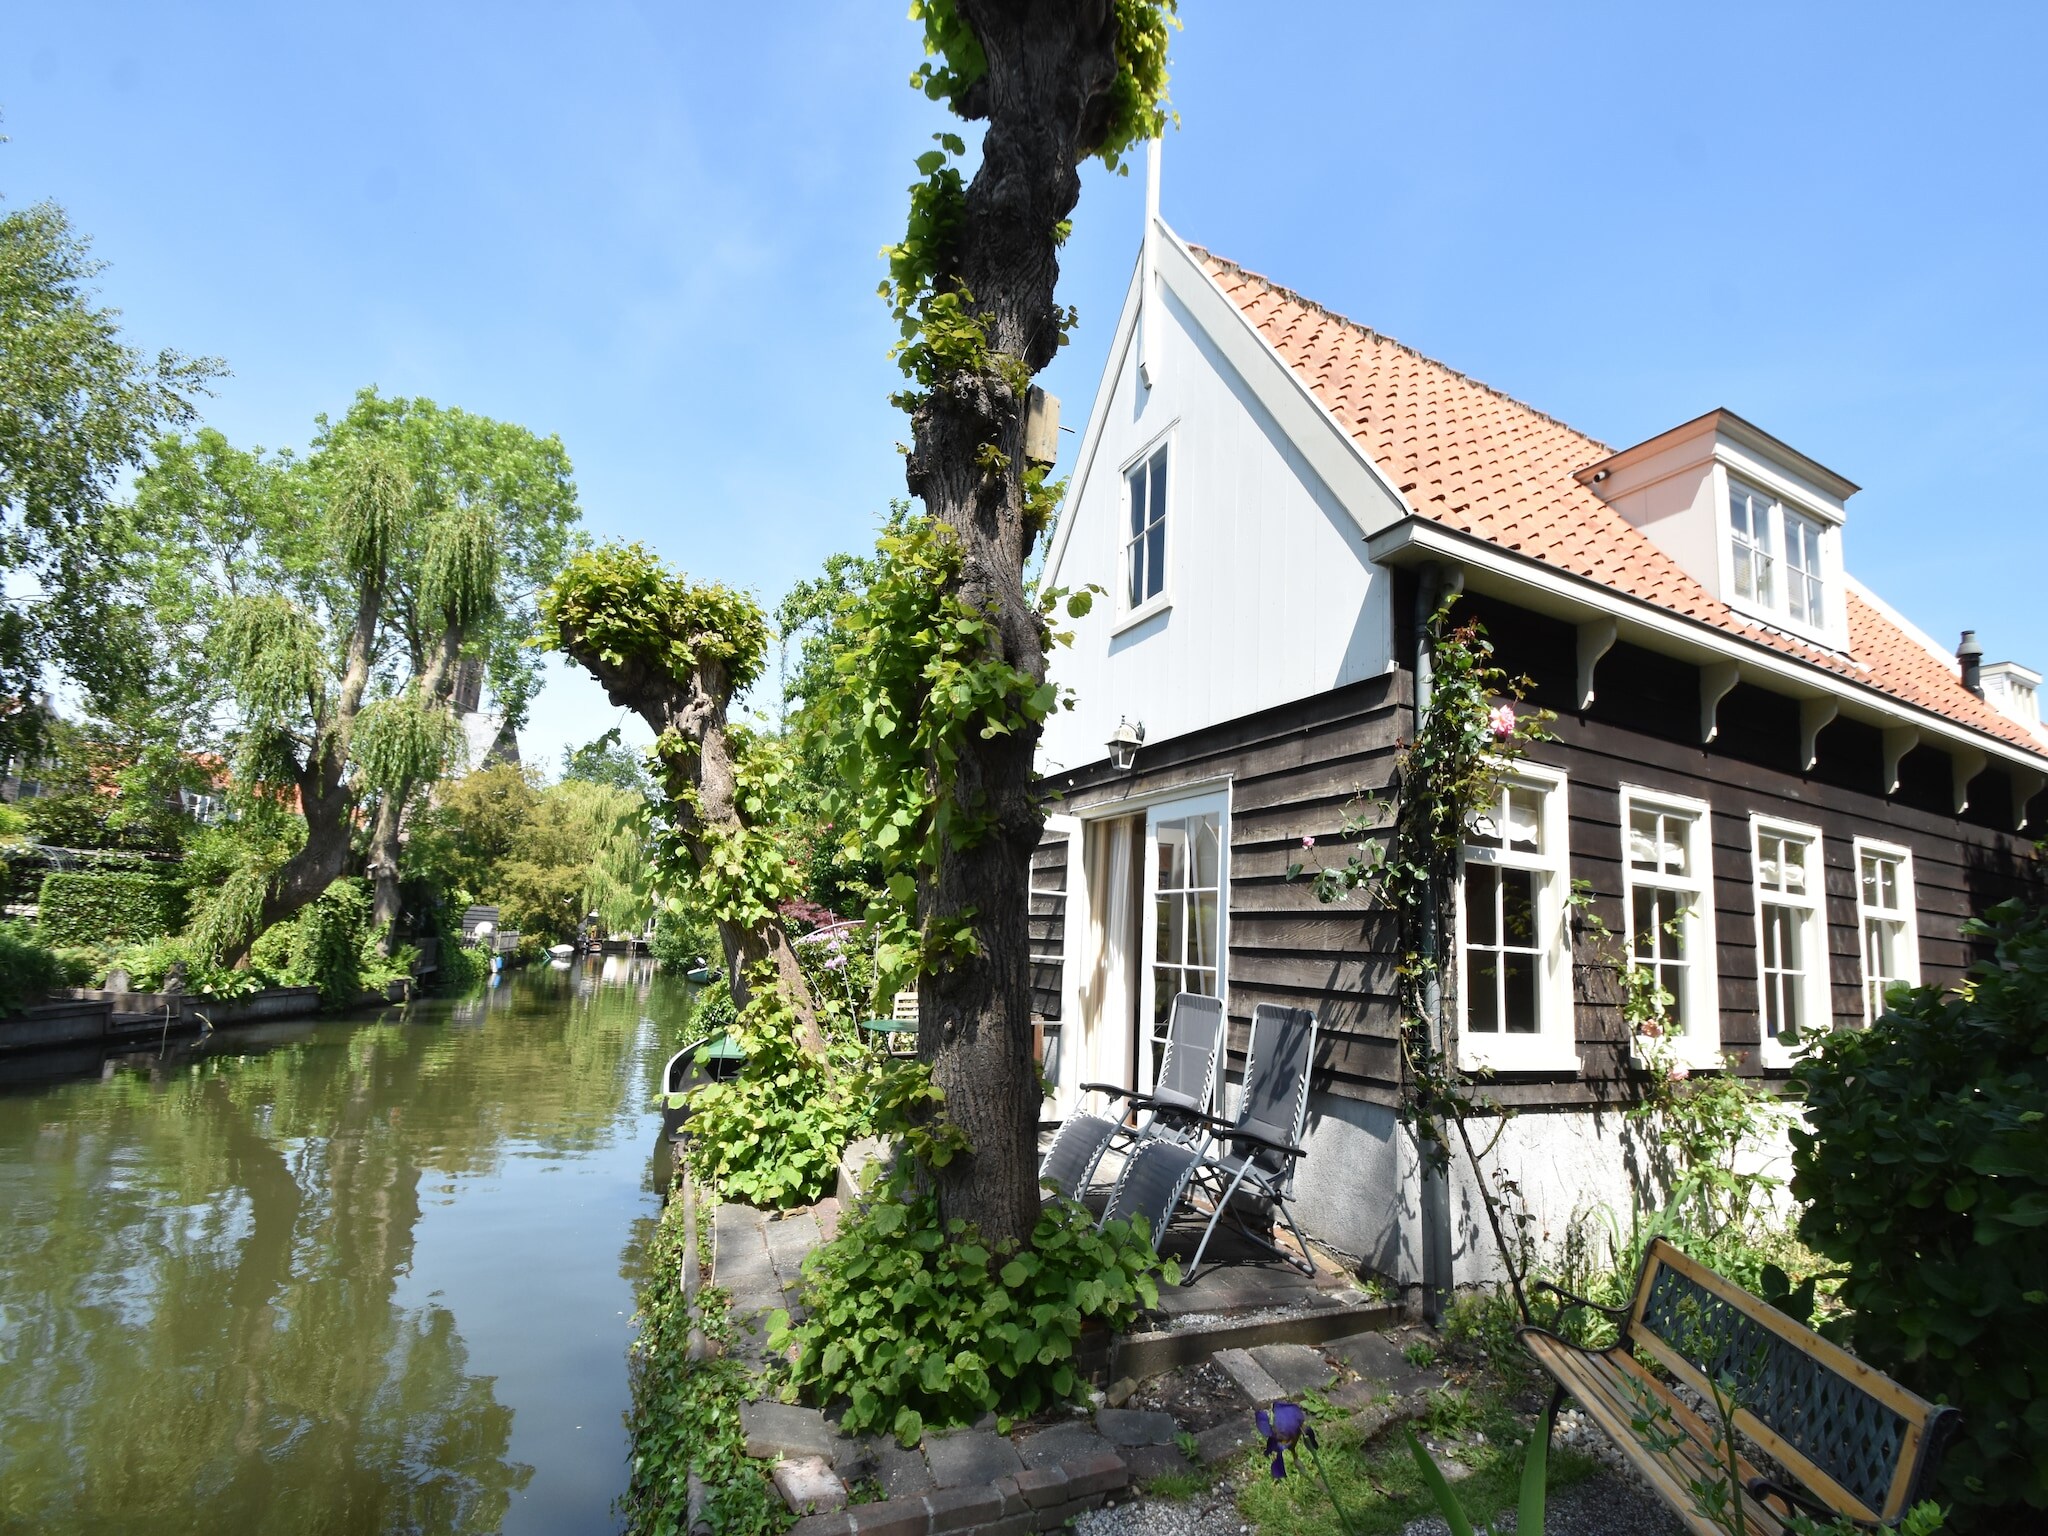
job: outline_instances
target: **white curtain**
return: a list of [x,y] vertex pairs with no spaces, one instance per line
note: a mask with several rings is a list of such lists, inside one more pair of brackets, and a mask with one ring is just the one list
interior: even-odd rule
[[1137,930],[1134,900],[1136,842],[1142,834],[1143,817],[1092,822],[1084,828],[1082,872],[1089,885],[1090,921],[1085,941],[1077,1036],[1064,1043],[1075,1066],[1068,1081],[1132,1084],[1132,1021],[1137,991],[1139,958],[1134,945]]

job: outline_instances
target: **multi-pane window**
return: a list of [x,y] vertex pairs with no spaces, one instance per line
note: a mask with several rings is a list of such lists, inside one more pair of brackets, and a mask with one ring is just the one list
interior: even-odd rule
[[1865,1020],[1875,1020],[1884,1010],[1886,992],[1895,985],[1918,985],[1919,973],[1910,854],[1905,849],[1859,841],[1857,845],[1859,929],[1861,936]]
[[1759,821],[1754,824],[1753,863],[1758,912],[1764,1050],[1767,1057],[1781,1056],[1798,1044],[1801,1034],[1825,1028],[1826,995],[1819,832],[1812,829]]
[[1468,821],[1465,833],[1459,932],[1462,960],[1459,987],[1462,1022],[1461,1044],[1468,1064],[1515,1068],[1553,1068],[1575,1066],[1563,913],[1567,870],[1563,782],[1552,777],[1520,773],[1496,790],[1490,802]]
[[1150,1071],[1155,1073],[1164,1051],[1173,996],[1182,991],[1220,997],[1223,845],[1223,811],[1216,809],[1153,817],[1152,824],[1153,870],[1152,891]]
[[1789,508],[1771,494],[1731,477],[1729,481],[1729,558],[1734,597],[1756,609],[1817,631],[1827,627],[1826,572],[1824,550],[1825,527],[1820,520]]
[[1126,607],[1134,610],[1160,595],[1164,591],[1168,451],[1163,445],[1126,474],[1129,497],[1129,530],[1125,549]]
[[1704,1066],[1719,1064],[1718,1011],[1713,953],[1707,806],[1696,802],[1656,798],[1624,790],[1626,910],[1630,961],[1668,995],[1662,1022],[1664,1030],[1688,1059]]
[[1822,529],[1817,521],[1787,510],[1783,514],[1783,523],[1788,611],[1793,620],[1818,628],[1825,624],[1821,543]]
[[1733,575],[1737,595],[1767,608],[1776,607],[1773,552],[1772,501],[1759,492],[1738,482],[1730,481],[1730,513]]

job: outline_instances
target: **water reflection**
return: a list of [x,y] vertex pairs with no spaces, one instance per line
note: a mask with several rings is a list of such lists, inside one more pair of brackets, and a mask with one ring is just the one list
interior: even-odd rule
[[687,1013],[686,993],[638,965],[517,974],[479,998],[367,1019],[217,1035],[208,1048],[112,1062],[86,1078],[0,1090],[0,1528],[42,1531],[466,1532],[612,1530],[608,1502],[623,1480],[624,1341],[633,1271],[653,1205],[648,1098]]

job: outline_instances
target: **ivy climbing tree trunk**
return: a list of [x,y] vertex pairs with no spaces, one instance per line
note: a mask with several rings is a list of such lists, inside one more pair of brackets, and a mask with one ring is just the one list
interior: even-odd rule
[[[913,446],[907,460],[908,488],[957,541],[959,557],[950,595],[990,620],[985,657],[1038,686],[1045,679],[1046,630],[1022,575],[1043,515],[1032,503],[1022,442],[1029,378],[1050,363],[1061,343],[1064,316],[1055,302],[1059,245],[1080,193],[1080,161],[1131,135],[1130,100],[1116,89],[1129,70],[1129,37],[1111,0],[956,0],[950,7],[924,6],[927,35],[948,66],[937,78],[960,117],[987,122],[978,171],[960,196],[941,205],[922,276],[933,298],[922,305],[927,387],[912,399]],[[921,979],[919,1049],[971,1149],[932,1172],[942,1212],[971,1219],[993,1240],[1027,1244],[1038,1217],[1036,1130],[1041,1094],[1031,1046],[1027,919],[1029,862],[1043,829],[1033,774],[1040,716],[1013,730],[955,732],[951,764],[932,763],[968,835],[951,839],[917,883],[918,916],[927,933],[971,914],[974,952],[926,969]],[[957,345],[961,313],[980,331],[967,346]]]
[[[612,551],[576,560],[547,602],[554,643],[592,673],[614,704],[634,710],[654,732],[670,822],[699,871],[714,865],[720,845],[739,846],[752,831],[740,803],[738,767],[728,726],[728,709],[740,679],[701,634],[665,647],[652,622],[633,634],[635,623],[610,589],[586,578]],[[827,1050],[816,1004],[784,925],[772,912],[751,922],[718,920],[726,976],[736,1005],[744,1008],[752,998],[754,973],[764,962],[772,968],[776,986],[789,1008],[799,1043],[807,1053],[822,1058]],[[668,594],[686,606],[693,591],[668,577]],[[630,567],[638,548],[621,556]],[[591,601],[591,595],[611,600],[610,607]],[[594,611],[606,629],[588,621]]]

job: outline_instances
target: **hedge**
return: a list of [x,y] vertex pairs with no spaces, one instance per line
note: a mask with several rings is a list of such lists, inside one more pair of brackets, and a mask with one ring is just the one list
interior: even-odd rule
[[40,938],[52,947],[85,946],[146,941],[176,932],[184,918],[182,891],[174,881],[154,874],[54,872],[45,877],[41,889],[38,922]]

